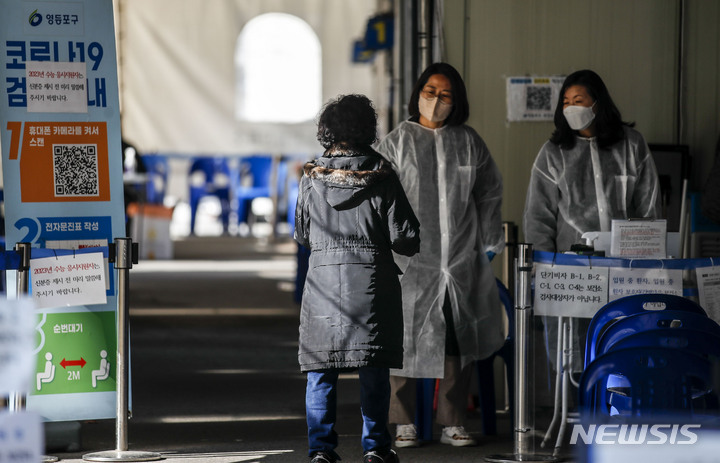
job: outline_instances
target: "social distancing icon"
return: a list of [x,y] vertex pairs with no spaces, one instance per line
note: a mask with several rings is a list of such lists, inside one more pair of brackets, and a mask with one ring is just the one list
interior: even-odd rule
[[52,362],[53,355],[49,351],[45,355],[46,362],[45,363],[45,369],[41,372],[36,374],[37,383],[36,385],[39,392],[42,388],[42,383],[49,383],[53,381],[55,377],[55,366]]
[[107,350],[102,350],[100,354],[101,358],[100,365],[99,369],[92,371],[92,387],[97,389],[97,382],[107,380],[109,376],[110,370],[110,365],[107,359]]

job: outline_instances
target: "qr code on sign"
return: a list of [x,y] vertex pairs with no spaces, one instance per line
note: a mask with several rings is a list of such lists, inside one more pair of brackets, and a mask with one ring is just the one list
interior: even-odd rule
[[542,110],[547,111],[551,110],[551,103],[552,89],[549,87],[529,86],[527,89],[527,110]]
[[76,197],[99,196],[99,189],[97,153],[97,145],[77,145],[61,144],[63,145],[53,145],[54,188],[56,197]]

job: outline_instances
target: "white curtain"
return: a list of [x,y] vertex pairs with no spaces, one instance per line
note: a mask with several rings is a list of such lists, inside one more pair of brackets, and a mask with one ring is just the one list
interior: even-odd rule
[[[352,42],[364,36],[366,20],[376,13],[376,0],[148,0],[142,1],[116,0],[123,137],[146,153],[155,151],[184,154],[245,154],[258,152],[312,154],[322,151],[315,138],[315,122],[280,124],[240,122],[236,119],[235,96],[236,72],[234,58],[237,39],[244,25],[253,18],[264,13],[279,12],[295,15],[309,24],[319,38],[322,51],[322,102],[343,93],[362,93],[374,100],[382,100],[385,88],[378,80],[375,65],[351,63]],[[288,75],[288,85],[293,85],[293,75]]]

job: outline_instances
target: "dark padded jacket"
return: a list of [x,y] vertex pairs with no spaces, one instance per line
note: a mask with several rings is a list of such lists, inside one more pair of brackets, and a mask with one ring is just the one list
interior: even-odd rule
[[419,223],[391,166],[371,148],[346,148],[328,150],[322,157],[305,165],[300,183],[296,215],[295,240],[312,251],[302,301],[299,334],[299,361],[302,371],[336,368],[377,367],[399,368],[402,364],[403,340],[402,297],[398,276],[400,272],[393,259],[392,251],[409,257],[419,251]]

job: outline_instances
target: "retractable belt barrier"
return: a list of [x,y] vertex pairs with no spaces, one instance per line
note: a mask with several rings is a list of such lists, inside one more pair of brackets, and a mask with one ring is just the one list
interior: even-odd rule
[[[22,242],[16,244],[13,251],[9,252],[4,252],[5,257],[1,262],[6,265],[1,270],[17,270],[16,287],[16,298],[27,297],[29,290],[29,276],[31,253],[31,243]],[[8,398],[8,410],[12,413],[20,413],[25,407],[25,394],[19,391],[11,392]],[[49,463],[59,461],[57,457],[46,455],[41,457],[43,463]]]
[[[0,270],[17,270],[17,297],[25,297],[29,292],[29,279],[30,259],[46,257],[71,255],[89,252],[102,252],[114,266],[118,273],[117,315],[116,408],[116,449],[84,455],[83,459],[87,461],[151,461],[163,459],[162,455],[151,452],[128,450],[128,441],[127,426],[129,414],[128,400],[129,354],[128,335],[129,317],[129,271],[138,260],[138,246],[129,238],[116,238],[115,242],[106,247],[88,248],[81,250],[51,249],[45,248],[31,248],[31,243],[17,243],[14,251],[0,251]],[[24,407],[25,399],[24,394],[18,392],[10,395],[8,403],[10,412],[20,412]],[[43,456],[43,462],[58,461],[56,457]]]
[[492,455],[485,457],[485,461],[498,463],[507,462],[554,462],[558,459],[551,455],[534,453],[533,439],[535,434],[529,393],[532,389],[533,374],[527,370],[532,367],[532,344],[530,340],[530,330],[533,313],[531,294],[531,278],[533,267],[533,256],[532,245],[526,244],[518,244],[514,265],[515,279],[515,326],[514,351],[515,368],[514,409],[514,446],[512,454]]
[[116,445],[116,449],[83,455],[83,460],[104,462],[121,461],[150,461],[159,460],[163,458],[160,454],[152,452],[128,450],[128,436],[127,432],[128,412],[128,370],[129,348],[128,344],[129,308],[129,271],[138,260],[138,248],[130,238],[116,238],[110,252],[111,260],[118,272],[117,323],[117,366],[116,370],[117,388]]

